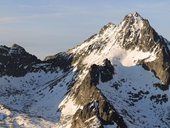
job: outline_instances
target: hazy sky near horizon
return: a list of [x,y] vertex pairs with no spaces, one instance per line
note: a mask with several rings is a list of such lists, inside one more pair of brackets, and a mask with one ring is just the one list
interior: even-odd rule
[[116,0],[84,0],[86,1],[78,0],[0,0],[0,45],[4,45],[11,46],[14,42],[22,46],[29,52],[33,54],[42,59],[46,56],[49,55],[64,51],[77,45],[81,43],[90,36],[98,32],[100,28],[109,22],[119,24],[126,14],[136,11],[140,13],[143,18],[149,19],[150,23],[160,35],[162,35],[169,40],[170,40],[170,0],[141,0],[143,1],[131,0],[132,1],[123,0],[119,2]]

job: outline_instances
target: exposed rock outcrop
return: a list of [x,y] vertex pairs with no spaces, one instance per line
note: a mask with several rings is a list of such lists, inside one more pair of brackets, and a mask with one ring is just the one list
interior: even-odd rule
[[71,66],[73,60],[73,56],[70,54],[66,52],[61,52],[53,56],[47,56],[44,60],[45,62],[50,63],[51,63],[51,66],[54,67],[59,67],[65,71],[69,69]]
[[111,63],[108,59],[106,59],[103,61],[104,63],[102,66],[94,64],[92,65],[90,69],[91,83],[92,84],[96,85],[99,84],[99,80],[100,78],[101,82],[106,82],[112,79],[113,77],[114,72],[114,68]]
[[29,66],[30,66],[34,64],[42,62],[36,57],[37,56],[32,55],[25,51],[25,49],[20,46],[16,44],[15,43],[12,47],[0,46],[0,53],[1,51],[0,58],[0,73],[1,75],[18,76],[23,76],[28,72],[29,68]]
[[79,109],[76,113],[73,118],[74,122],[73,121],[72,127],[78,128],[79,127],[86,127],[88,128],[89,124],[89,122],[86,122],[86,120],[93,117],[97,118],[100,123],[101,123],[100,127],[105,124],[112,124],[116,123],[120,128],[125,128],[127,127],[123,119],[116,110],[113,106],[111,106],[107,99],[100,91],[96,86],[99,82],[99,79],[104,81],[105,82],[112,79],[114,71],[114,69],[109,60],[107,59],[104,60],[104,65],[102,66],[96,65],[92,65],[90,70],[82,82],[80,86],[74,90],[72,88],[71,93],[71,95],[73,95],[78,105],[84,106],[83,109]]

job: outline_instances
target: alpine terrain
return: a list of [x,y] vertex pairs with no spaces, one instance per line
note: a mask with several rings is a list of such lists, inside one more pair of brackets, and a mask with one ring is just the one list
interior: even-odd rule
[[137,12],[126,15],[119,25],[109,23],[102,28],[99,32],[86,40],[80,45],[65,52],[62,52],[52,56],[47,56],[43,61],[27,52],[24,48],[16,44],[10,47],[0,45],[0,127],[15,128],[170,128],[170,94],[169,90],[170,80],[170,42],[156,32],[151,26],[148,20],[143,18]]

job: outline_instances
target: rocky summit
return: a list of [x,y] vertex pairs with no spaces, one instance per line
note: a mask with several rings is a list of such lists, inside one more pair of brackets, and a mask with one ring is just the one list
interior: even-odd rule
[[40,60],[35,56],[29,53],[23,48],[16,44],[10,47],[0,45],[0,127],[28,128],[160,128],[170,128],[170,95],[169,91],[170,79],[170,42],[156,32],[147,19],[143,19],[137,12],[126,15],[121,23],[117,25],[112,23],[108,23],[96,34],[87,39],[80,45],[66,51],[51,56],[47,56],[44,60]]

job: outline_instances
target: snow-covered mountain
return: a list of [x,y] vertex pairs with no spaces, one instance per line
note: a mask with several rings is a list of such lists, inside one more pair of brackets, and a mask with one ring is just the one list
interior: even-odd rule
[[156,32],[151,26],[148,20],[142,18],[139,14],[135,12],[127,15],[119,25],[109,23],[102,28],[98,33],[92,36],[80,45],[65,52],[59,53],[53,56],[48,56],[42,61],[25,51],[25,49],[15,43],[12,47],[0,46],[0,126],[8,127],[25,128],[114,128],[118,127],[123,128],[153,128],[157,127],[166,128],[170,128],[170,95],[169,91],[170,77],[170,52],[169,47],[170,43]]

